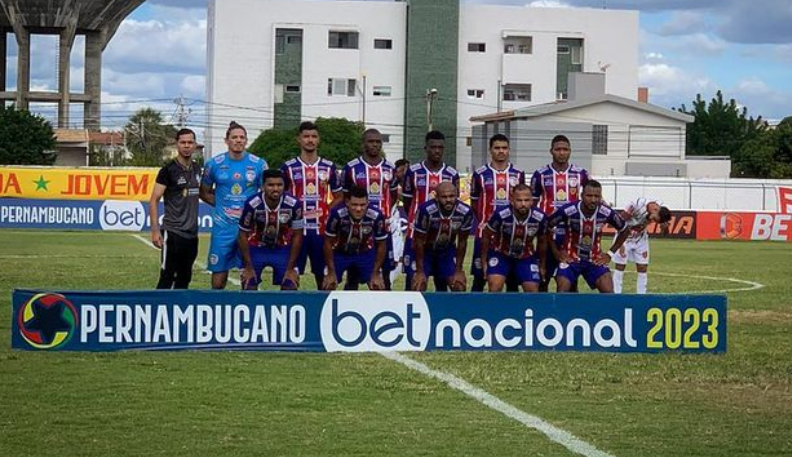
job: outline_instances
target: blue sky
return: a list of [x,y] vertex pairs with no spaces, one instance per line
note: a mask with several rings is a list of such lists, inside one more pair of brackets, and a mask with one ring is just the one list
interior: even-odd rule
[[[581,7],[640,10],[640,57],[639,84],[650,88],[650,102],[668,108],[690,103],[698,93],[710,99],[719,88],[727,98],[735,98],[739,104],[747,107],[751,115],[777,121],[792,114],[792,0],[509,0],[463,0],[478,3],[556,7]],[[105,52],[103,74],[103,125],[110,128],[122,126],[128,115],[141,105],[154,105],[168,115],[174,111],[173,99],[181,95],[190,99],[193,119],[198,120],[205,111],[205,94],[206,0],[149,0],[131,15],[122,25]],[[53,64],[57,42],[45,39],[34,42],[33,87],[55,88]],[[73,87],[82,85],[82,58],[76,57],[73,62]],[[54,112],[52,107],[41,107],[42,115]],[[9,52],[15,54],[14,44],[10,42]],[[10,68],[11,80],[12,85],[15,68]]]

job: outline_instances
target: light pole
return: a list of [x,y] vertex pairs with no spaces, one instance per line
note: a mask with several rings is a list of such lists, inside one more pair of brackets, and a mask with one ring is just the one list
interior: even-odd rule
[[426,98],[427,106],[427,121],[428,131],[434,130],[433,123],[433,105],[439,91],[435,88],[427,90]]

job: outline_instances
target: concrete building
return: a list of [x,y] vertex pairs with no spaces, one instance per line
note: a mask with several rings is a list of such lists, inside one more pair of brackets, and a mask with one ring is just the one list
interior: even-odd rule
[[[28,109],[30,102],[58,104],[58,118],[57,125],[61,128],[67,128],[70,123],[70,104],[75,103],[84,104],[84,128],[99,131],[101,116],[100,107],[101,99],[101,71],[102,53],[124,18],[146,0],[0,0],[0,103],[13,103],[19,108]],[[58,70],[58,92],[43,92],[31,91],[31,35],[57,35],[59,39]],[[76,35],[85,35],[85,93],[72,93],[70,89],[70,56]],[[7,37],[10,33],[14,37],[18,46],[16,88],[9,92],[7,85]]]
[[54,133],[56,141],[56,157],[55,166],[66,166],[70,167],[77,166],[88,166],[90,163],[89,150],[89,135],[87,130],[54,129]]
[[296,125],[299,120],[317,117],[344,117],[380,129],[386,136],[385,150],[391,160],[405,156],[415,161],[422,157],[423,136],[431,124],[447,134],[447,158],[464,172],[471,170],[472,132],[471,117],[502,110],[513,110],[567,98],[569,73],[607,70],[606,91],[634,101],[638,93],[638,12],[631,11],[537,8],[469,4],[454,0],[369,1],[247,0],[210,1],[208,25],[208,98],[211,104],[207,145],[213,155],[224,151],[223,136],[229,120],[237,120],[249,127],[251,138],[267,128]]
[[536,170],[550,161],[549,146],[553,137],[558,134],[565,134],[572,142],[573,162],[587,169],[595,176],[656,176],[694,178],[729,178],[731,170],[731,159],[722,157],[705,157],[687,158],[685,152],[687,123],[693,122],[693,116],[620,96],[605,94],[605,74],[571,73],[568,100],[559,101],[485,115],[472,117],[471,121],[479,124],[473,127],[473,166],[480,166],[488,161],[488,139],[495,133],[505,133],[511,140],[512,161],[521,169],[529,171]]

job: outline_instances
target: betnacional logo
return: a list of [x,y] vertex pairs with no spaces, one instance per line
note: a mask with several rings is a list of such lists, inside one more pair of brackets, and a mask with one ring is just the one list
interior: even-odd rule
[[108,200],[103,203],[100,210],[99,217],[100,224],[103,230],[108,231],[141,231],[145,225],[147,217],[142,202],[134,201]]
[[420,292],[392,292],[378,296],[376,301],[372,301],[369,295],[352,292],[333,292],[328,295],[322,308],[320,324],[321,338],[327,352],[407,351],[425,351],[430,338],[431,326],[431,318],[426,300]]
[[62,295],[47,293],[33,295],[20,309],[17,316],[20,333],[23,339],[34,348],[44,350],[57,349],[70,341],[76,330],[78,323],[78,314],[74,305]]

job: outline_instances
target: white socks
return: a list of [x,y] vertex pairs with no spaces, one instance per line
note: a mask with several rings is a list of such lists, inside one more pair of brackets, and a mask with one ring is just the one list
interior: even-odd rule
[[637,275],[637,294],[647,294],[648,273],[640,273],[640,271]]
[[618,294],[622,294],[622,287],[624,272],[614,269],[613,272],[613,277],[614,293]]

